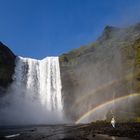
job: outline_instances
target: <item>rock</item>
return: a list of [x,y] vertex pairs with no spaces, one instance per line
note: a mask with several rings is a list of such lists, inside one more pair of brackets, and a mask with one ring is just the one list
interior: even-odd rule
[[15,65],[15,61],[16,57],[14,53],[6,46],[2,43],[0,41],[0,88],[2,89],[8,87],[8,86],[12,81],[12,76],[14,72]]
[[[127,95],[131,92],[140,92],[139,83],[140,76],[135,77],[136,73],[140,69],[135,67],[137,59],[139,61],[137,50],[135,46],[138,44],[138,40],[140,40],[140,23],[126,28],[119,28],[108,26],[106,26],[104,30],[102,35],[98,38],[96,42],[73,50],[60,56],[61,76],[63,88],[62,86],[62,92],[64,100],[64,104],[66,115],[73,120],[77,119],[93,108],[109,100],[113,100],[113,94],[115,91],[115,98],[122,96]],[[138,111],[133,112],[131,111],[126,112],[134,116],[140,116],[140,112]],[[126,113],[117,113],[120,118],[118,119],[125,119]],[[116,109],[122,111],[126,110],[127,106],[123,107]],[[138,103],[137,108],[140,107]],[[106,115],[106,112],[102,113]],[[104,117],[102,114],[102,119]],[[101,119],[100,116],[97,117]]]
[[111,38],[112,38],[113,34],[115,34],[121,30],[121,29],[116,27],[110,26],[106,26],[104,29],[103,33],[102,34],[98,39],[99,42],[101,43]]

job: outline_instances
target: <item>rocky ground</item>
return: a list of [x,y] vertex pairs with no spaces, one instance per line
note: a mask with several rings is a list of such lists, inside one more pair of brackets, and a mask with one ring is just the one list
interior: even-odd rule
[[0,127],[0,140],[4,139],[21,140],[101,140],[127,140],[140,139],[140,124],[138,123],[121,123],[116,125],[116,128],[114,128],[108,123],[95,123],[91,124],[71,125],[48,125],[28,126],[17,126],[7,127],[9,126],[4,127]]

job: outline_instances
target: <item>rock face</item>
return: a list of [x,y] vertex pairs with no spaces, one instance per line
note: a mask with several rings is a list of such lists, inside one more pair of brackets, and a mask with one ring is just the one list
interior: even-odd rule
[[6,46],[0,42],[0,88],[1,90],[7,87],[8,87],[8,86],[12,81],[12,75],[14,71],[15,63],[15,59],[16,57],[10,49]]
[[[81,116],[85,114],[92,109],[108,101],[114,100],[119,97],[128,95],[131,93],[140,92],[139,63],[139,59],[140,54],[139,50],[140,42],[140,24],[136,24],[136,25],[125,28],[119,28],[107,26],[104,30],[102,35],[98,38],[96,42],[93,43],[86,46],[83,46],[68,53],[60,55],[61,75],[63,85],[62,92],[64,96],[65,111],[67,116],[74,120],[78,119]],[[118,102],[114,105],[110,105],[111,107],[104,112],[94,115],[93,116],[93,120],[100,119],[105,119],[109,114],[111,112],[110,114],[115,114],[120,119],[125,119],[126,115],[128,120],[140,116],[140,111],[137,110],[140,106],[140,100],[134,105],[130,103],[128,106],[129,99],[120,107]],[[136,110],[132,110],[135,105]]]

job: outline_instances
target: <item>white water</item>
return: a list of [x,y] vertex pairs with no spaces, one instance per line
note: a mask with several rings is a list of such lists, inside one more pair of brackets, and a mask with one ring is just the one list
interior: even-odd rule
[[[15,84],[20,86],[24,84],[26,85],[27,90],[33,93],[38,95],[40,98],[41,104],[49,110],[57,110],[61,111],[62,109],[62,105],[61,86],[60,71],[59,62],[59,58],[57,57],[48,57],[42,60],[37,60],[29,58],[25,58],[19,57],[19,58],[17,61],[14,78]],[[26,79],[23,78],[27,77],[26,78]]]
[[[24,124],[55,123],[61,123],[63,119],[63,107],[61,91],[61,79],[60,75],[59,58],[57,57],[48,57],[42,60],[38,60],[29,58],[18,57],[16,63],[15,73],[13,77],[14,82],[13,83],[10,90],[14,91],[4,100],[8,101],[10,105],[5,107],[0,113],[3,115],[3,118],[0,118],[0,123],[4,122],[8,124]],[[8,118],[16,118],[16,120],[12,121],[14,120]]]

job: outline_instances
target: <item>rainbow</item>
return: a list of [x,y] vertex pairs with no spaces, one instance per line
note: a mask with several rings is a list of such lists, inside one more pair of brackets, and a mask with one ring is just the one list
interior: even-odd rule
[[137,71],[135,75],[131,73],[128,74],[122,78],[121,78],[114,80],[111,81],[99,87],[97,87],[97,89],[92,92],[91,92],[87,94],[82,95],[84,96],[80,96],[82,97],[78,99],[75,103],[75,104],[72,105],[71,110],[75,108],[75,106],[77,106],[83,101],[85,100],[83,99],[90,97],[88,96],[93,96],[94,95],[102,90],[103,90],[109,87],[109,86],[113,86],[114,84],[118,83],[123,80],[126,79],[124,80],[128,80],[134,77],[138,72]]
[[80,122],[92,114],[97,110],[100,109],[105,106],[111,104],[115,102],[118,102],[122,100],[126,99],[130,97],[133,97],[140,96],[140,93],[131,93],[131,94],[116,98],[116,99],[108,101],[102,104],[101,104],[90,110],[80,117],[75,123],[76,124],[80,123]]

